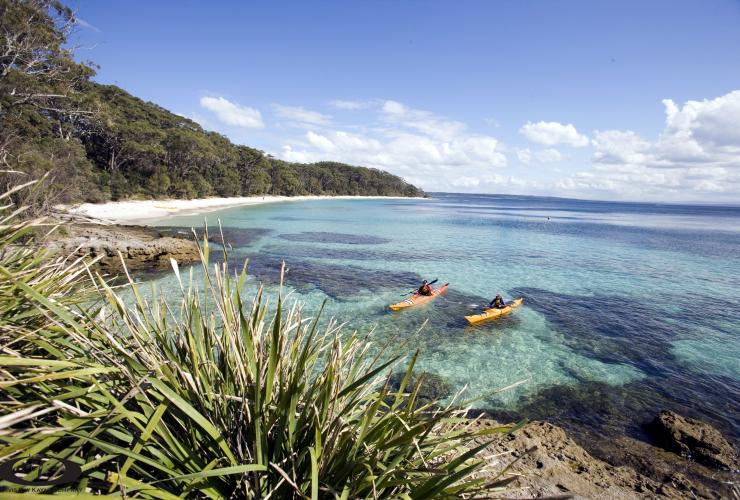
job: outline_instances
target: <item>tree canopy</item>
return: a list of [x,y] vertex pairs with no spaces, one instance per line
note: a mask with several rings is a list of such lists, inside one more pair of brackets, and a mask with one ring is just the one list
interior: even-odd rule
[[0,0],[0,188],[47,175],[50,179],[42,190],[34,191],[29,202],[39,207],[81,201],[95,202],[128,198],[232,196],[249,195],[352,195],[421,196],[423,192],[398,177],[384,171],[332,162],[301,164],[282,161],[253,148],[233,144],[224,136],[204,129],[193,121],[135,97],[118,87],[93,82],[94,64],[75,62],[66,40],[75,23],[73,11],[54,0]]

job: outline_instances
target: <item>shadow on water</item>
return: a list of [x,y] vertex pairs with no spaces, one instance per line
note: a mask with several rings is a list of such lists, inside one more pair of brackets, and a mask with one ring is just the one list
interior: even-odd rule
[[669,351],[670,341],[688,333],[682,325],[669,323],[660,319],[666,315],[664,311],[656,308],[647,303],[632,301],[625,297],[605,295],[583,296],[563,294],[536,288],[523,288],[515,290],[516,294],[525,296],[527,305],[544,315],[555,330],[564,333],[563,342],[574,351],[607,363],[629,363],[648,373],[657,374],[663,371],[666,364],[675,361]]
[[279,238],[291,241],[319,243],[325,243],[336,244],[334,243],[355,245],[364,244],[368,244],[372,245],[388,243],[393,240],[377,236],[354,234],[327,232],[302,232],[300,233],[294,233],[280,234]]
[[[289,261],[308,258],[317,259],[362,261],[390,261],[401,262],[418,260],[418,254],[412,254],[408,252],[397,252],[385,250],[372,246],[360,249],[305,245],[270,245],[262,248],[261,252],[274,255],[280,255]],[[444,256],[435,253],[424,259],[440,261],[444,260]]]
[[[702,325],[724,332],[721,323],[734,324],[740,320],[740,313],[736,307],[726,300],[699,294],[680,298],[681,302],[671,312],[647,302],[630,300],[630,297],[599,294],[585,296],[564,294],[536,288],[521,288],[513,291],[518,295],[525,295],[527,306],[541,313],[553,327],[564,335],[563,342],[572,349],[586,356],[612,363],[628,363],[649,374],[662,374],[672,371],[686,371],[679,361],[671,354],[672,342],[686,338],[697,338],[696,325]],[[691,318],[690,324],[685,321],[686,316]]]
[[[352,266],[337,265],[309,259],[302,260],[291,259],[286,263],[285,283],[301,291],[307,291],[313,289],[318,289],[335,300],[344,301],[352,297],[358,290],[374,292],[382,292],[389,287],[406,288],[409,283],[421,282],[420,276],[414,273],[389,271]],[[262,254],[249,258],[249,273],[261,281],[272,283],[279,282],[283,256]],[[235,270],[239,268],[245,256],[236,255],[231,262]]]

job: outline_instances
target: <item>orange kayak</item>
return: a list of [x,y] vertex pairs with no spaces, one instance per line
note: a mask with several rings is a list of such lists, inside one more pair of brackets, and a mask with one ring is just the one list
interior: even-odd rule
[[471,324],[475,324],[487,320],[501,317],[510,314],[514,308],[519,307],[523,302],[523,298],[520,297],[509,303],[503,308],[492,308],[486,309],[483,313],[464,317]]
[[403,301],[390,305],[390,309],[396,311],[402,309],[411,307],[425,303],[432,300],[447,291],[449,284],[448,283],[438,288],[433,290],[431,295],[426,296],[415,293],[409,298]]

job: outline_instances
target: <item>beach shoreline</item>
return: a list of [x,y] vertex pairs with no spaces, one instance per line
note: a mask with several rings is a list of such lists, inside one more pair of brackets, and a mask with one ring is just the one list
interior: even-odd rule
[[332,196],[304,195],[302,196],[263,196],[214,198],[181,199],[133,200],[99,203],[85,203],[77,205],[61,205],[56,208],[69,214],[115,223],[121,223],[139,225],[146,225],[149,221],[161,219],[172,216],[195,215],[227,208],[283,202],[333,200],[386,199],[425,199],[416,197],[388,196],[356,196],[344,195]]

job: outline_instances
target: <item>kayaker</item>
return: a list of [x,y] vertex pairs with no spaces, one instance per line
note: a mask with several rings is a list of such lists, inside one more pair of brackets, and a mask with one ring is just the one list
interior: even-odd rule
[[490,302],[489,307],[490,308],[496,308],[500,309],[506,307],[506,306],[501,294],[497,294],[494,299]]
[[417,294],[421,295],[428,296],[432,295],[432,291],[433,291],[432,287],[428,282],[427,280],[423,280],[422,284],[417,291]]

